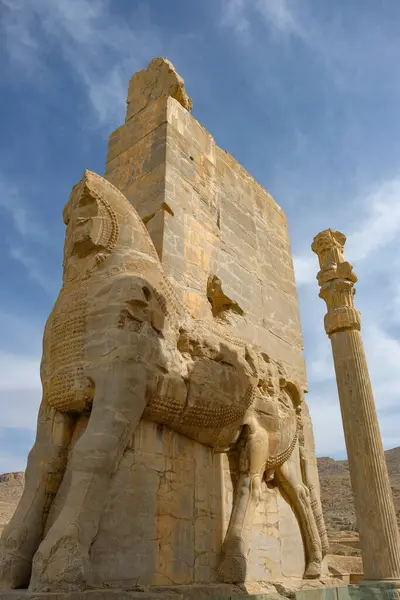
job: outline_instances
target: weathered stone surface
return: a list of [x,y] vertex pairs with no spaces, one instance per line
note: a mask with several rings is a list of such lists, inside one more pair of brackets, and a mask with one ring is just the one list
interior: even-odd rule
[[139,600],[159,600],[160,598],[170,600],[235,600],[241,598],[247,598],[251,600],[282,600],[286,598],[295,598],[301,600],[345,600],[349,598],[348,589],[340,580],[332,578],[327,579],[323,578],[319,581],[305,582],[301,580],[293,580],[289,582],[279,581],[267,582],[257,582],[238,585],[221,584],[180,586],[174,586],[147,588],[127,589],[121,588],[115,589],[88,590],[68,592],[32,592],[25,590],[0,590],[0,600]]
[[[162,97],[154,103],[154,117],[151,113],[152,103],[146,107],[148,119],[155,129],[166,124],[166,154],[164,187],[158,184],[156,194],[150,182],[160,167],[127,183],[108,161],[105,176],[122,191],[143,216],[154,215],[146,224],[154,242],[166,273],[175,286],[178,296],[193,316],[211,322],[215,320],[214,310],[207,291],[210,279],[218,279],[223,293],[238,310],[225,312],[225,327],[251,344],[257,343],[263,351],[281,362],[285,369],[307,389],[297,299],[286,219],[284,213],[265,190],[226,152],[218,148],[212,136],[172,97],[165,98],[165,118],[160,119]],[[304,442],[303,463],[307,465],[307,480],[312,490],[313,502],[317,507],[319,500],[319,485],[311,423],[305,403],[303,417]],[[279,534],[280,543],[286,545],[298,557],[286,571],[298,576],[304,559],[300,531],[290,507],[285,535]],[[137,138],[134,116],[113,135],[123,140],[124,148],[132,148],[126,140]],[[268,571],[282,573],[283,549],[281,559],[264,563]],[[147,171],[146,162],[135,162],[138,170]],[[143,120],[138,118],[138,128],[143,131]],[[278,498],[280,491],[276,488],[271,492]],[[278,516],[278,522],[287,517],[285,513]],[[282,512],[286,505],[280,502]]]
[[173,66],[167,59],[161,58],[154,58],[146,69],[134,74],[129,84],[126,121],[144,109],[149,104],[161,97],[166,97],[170,96],[176,99],[185,109],[190,111],[192,108],[192,102],[185,91],[183,79],[178,75]]
[[[149,222],[152,236],[167,274],[176,283],[180,297],[196,317],[211,320],[210,306],[204,293],[210,275],[219,276],[226,292],[246,313],[235,325],[238,335],[267,348],[274,357],[284,363],[307,388],[297,299],[287,226],[284,214],[271,197],[228,153],[218,148],[212,136],[171,96],[164,100],[165,119],[159,120],[150,112],[154,104],[154,112],[159,115],[162,98],[146,107],[149,123],[154,125],[154,130],[138,142],[128,143],[128,137],[135,141],[134,124],[139,115],[132,118],[112,135],[115,148],[122,139],[120,156],[113,152],[112,159],[107,162],[106,177],[127,196],[142,217],[157,214],[157,224]],[[164,168],[157,165],[161,150],[152,150],[153,140],[158,139],[162,145],[163,135],[166,143],[165,172],[159,171]],[[144,125],[141,119],[137,124],[141,131]],[[169,226],[162,226],[162,214]],[[154,187],[155,176],[160,183]]]
[[30,453],[23,496],[3,536],[0,549],[0,582],[13,587],[29,584],[35,592],[108,587],[212,585],[219,581],[261,586],[261,580],[320,578],[327,541],[320,503],[310,419],[302,396],[306,385],[297,302],[286,222],[281,209],[235,160],[216,146],[212,137],[188,114],[189,102],[182,82],[170,64],[158,59],[131,80],[126,124],[112,135],[105,179],[87,170],[73,191],[63,213],[66,226],[63,287],[45,328],[41,371],[43,394],[35,445]]

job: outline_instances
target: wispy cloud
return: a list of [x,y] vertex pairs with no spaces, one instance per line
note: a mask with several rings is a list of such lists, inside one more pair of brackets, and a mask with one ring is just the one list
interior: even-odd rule
[[349,233],[349,238],[346,246],[346,250],[351,258],[351,260],[358,261],[367,259],[371,254],[379,249],[389,245],[396,239],[400,231],[400,176],[378,185],[375,190],[356,204],[364,207],[365,214],[361,216],[361,224]]
[[294,255],[293,258],[294,267],[297,286],[299,286],[307,284],[316,283],[316,275],[318,271],[318,259],[313,257],[310,253],[310,250],[307,254],[299,255]]
[[10,250],[11,257],[25,268],[30,279],[41,287],[47,294],[54,296],[57,292],[57,290],[60,286],[60,281],[54,277],[54,272],[52,277],[41,262],[32,255],[27,253],[22,247],[17,246],[13,246]]
[[61,53],[78,82],[82,85],[95,112],[96,118],[101,124],[120,119],[126,95],[127,82],[133,73],[144,66],[154,53],[160,53],[162,49],[159,32],[146,22],[146,16],[131,8],[131,19],[124,19],[113,11],[114,5],[106,0],[40,0],[28,4],[25,0],[2,0],[5,5],[2,28],[5,46],[10,59],[23,67],[26,74],[33,69],[41,69],[45,71],[49,53],[53,50]]
[[0,350],[0,392],[19,391],[30,391],[37,390],[41,388],[39,369],[40,361],[38,357],[27,356],[8,353]]
[[0,328],[2,335],[0,342],[0,410],[1,418],[0,427],[5,431],[9,428],[18,428],[26,430],[34,430],[36,426],[37,412],[39,406],[41,395],[40,366],[42,329],[43,325],[32,317],[0,311]]
[[0,309],[0,330],[2,334],[0,337],[0,350],[8,354],[18,354],[40,356],[44,321],[38,320],[38,318],[32,318],[24,313],[19,313],[15,308],[10,306],[6,311],[2,306]]
[[[374,264],[377,251],[392,245],[397,239],[400,232],[400,178],[396,176],[392,179],[379,183],[372,192],[361,195],[357,198],[348,200],[348,204],[353,207],[354,215],[347,231],[343,231],[347,237],[345,249],[345,257],[351,262],[361,263],[370,259],[369,267],[381,269],[390,268],[396,256],[400,256],[396,243],[395,253],[391,252],[390,261],[382,260]],[[318,269],[318,259],[312,253],[309,245],[303,252],[293,256],[297,286],[316,284],[316,276]]]
[[257,22],[262,22],[274,32],[283,37],[294,35],[300,38],[306,38],[306,32],[303,28],[299,16],[296,11],[296,6],[299,7],[299,2],[294,3],[289,0],[221,0],[221,26],[232,28],[239,36],[248,34],[251,27]]
[[38,323],[32,318],[0,311],[0,328],[2,335],[0,342],[0,472],[15,470],[21,470],[25,468],[27,454],[33,441],[36,427],[37,415],[41,397],[40,364],[42,323]]
[[246,15],[246,0],[222,0],[222,6],[221,25],[231,28],[238,34],[242,36],[247,34],[249,30],[250,24],[249,20]]
[[[41,390],[36,388],[31,388],[21,386],[17,389],[7,390],[0,390],[0,409],[2,413],[1,427],[6,428],[19,428],[27,430],[35,430],[37,421],[37,417],[41,398]],[[22,369],[21,361],[17,360],[14,366],[17,368]],[[20,369],[20,376],[23,377],[26,373]]]
[[30,279],[35,282],[47,293],[54,295],[58,284],[48,272],[42,261],[37,258],[36,253],[39,248],[48,248],[52,243],[52,239],[45,227],[40,221],[32,210],[28,208],[23,198],[23,193],[18,186],[7,181],[5,177],[0,174],[0,215],[3,211],[10,220],[12,227],[7,229],[7,235],[4,236],[9,249],[10,257],[24,267]]
[[254,4],[254,8],[265,21],[281,35],[295,35],[301,38],[305,38],[306,36],[305,32],[295,11],[295,4],[289,0],[256,0]]
[[[379,27],[370,17],[370,11],[361,11],[350,6],[342,7],[332,3],[323,5],[323,11],[309,0],[220,0],[221,13],[220,22],[221,26],[231,28],[236,34],[239,41],[247,40],[261,53],[265,40],[259,25],[264,26],[271,37],[282,43],[289,41],[300,41],[313,55],[327,71],[338,88],[358,88],[357,93],[366,85],[371,85],[371,74],[376,67],[381,74],[382,69],[393,69],[397,63],[399,47],[397,37],[395,23],[383,18]],[[398,89],[398,81],[389,71],[387,81]],[[318,18],[324,12],[324,19]]]
[[0,173],[0,210],[6,213],[11,220],[16,233],[24,239],[28,239],[42,243],[49,237],[45,235],[45,229],[36,217],[27,207],[23,200],[21,191],[17,185],[8,181],[6,177]]
[[23,471],[26,467],[27,457],[28,453],[32,446],[34,439],[34,430],[30,429],[26,429],[22,426],[18,427],[7,428],[0,425],[0,474],[12,471]]

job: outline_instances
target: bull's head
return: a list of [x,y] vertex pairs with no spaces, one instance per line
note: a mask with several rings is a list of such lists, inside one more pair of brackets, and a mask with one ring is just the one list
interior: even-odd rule
[[122,257],[120,261],[126,261],[137,252],[144,256],[149,256],[153,262],[160,262],[146,228],[132,204],[115,187],[102,177],[89,171],[85,171],[83,178],[73,189],[69,199],[63,211],[63,216],[66,227],[66,235],[64,249],[64,282],[80,279],[91,272],[112,254]]

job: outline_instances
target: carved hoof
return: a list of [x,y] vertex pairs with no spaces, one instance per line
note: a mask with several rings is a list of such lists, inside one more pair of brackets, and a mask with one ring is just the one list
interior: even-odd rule
[[8,588],[15,589],[28,587],[31,573],[31,561],[19,555],[15,552],[8,550],[4,545],[0,547],[0,588]]
[[247,570],[247,562],[244,556],[240,555],[223,555],[220,562],[218,569],[219,578],[222,582],[227,583],[241,583],[245,581]]
[[308,564],[304,574],[304,579],[316,579],[320,577],[321,573],[321,561],[319,560],[316,560],[312,561]]
[[51,591],[57,589],[79,589],[83,587],[85,582],[85,568],[87,561],[84,557],[83,549],[77,539],[67,534],[61,537],[55,542],[50,534],[50,539],[45,538],[34,557],[32,567],[32,575],[29,589],[35,591]]
[[27,537],[27,530],[25,526],[19,526],[5,532],[0,542],[0,588],[10,588],[14,589],[28,587],[31,572],[31,559],[23,556],[21,549]]

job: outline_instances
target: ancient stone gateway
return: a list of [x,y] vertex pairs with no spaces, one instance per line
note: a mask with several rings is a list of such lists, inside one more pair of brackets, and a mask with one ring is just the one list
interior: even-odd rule
[[181,79],[167,60],[157,59],[130,80],[126,123],[111,135],[105,177],[86,171],[73,190],[63,212],[65,227],[63,286],[45,328],[41,372],[43,392],[34,447],[29,455],[25,490],[13,518],[4,531],[0,547],[0,579],[2,587],[27,587],[36,592],[104,587],[167,586],[251,582],[320,577],[328,544],[321,509],[311,424],[304,398],[306,383],[296,292],[285,216],[273,200],[230,155],[218,148],[212,138],[190,114],[191,104]]

